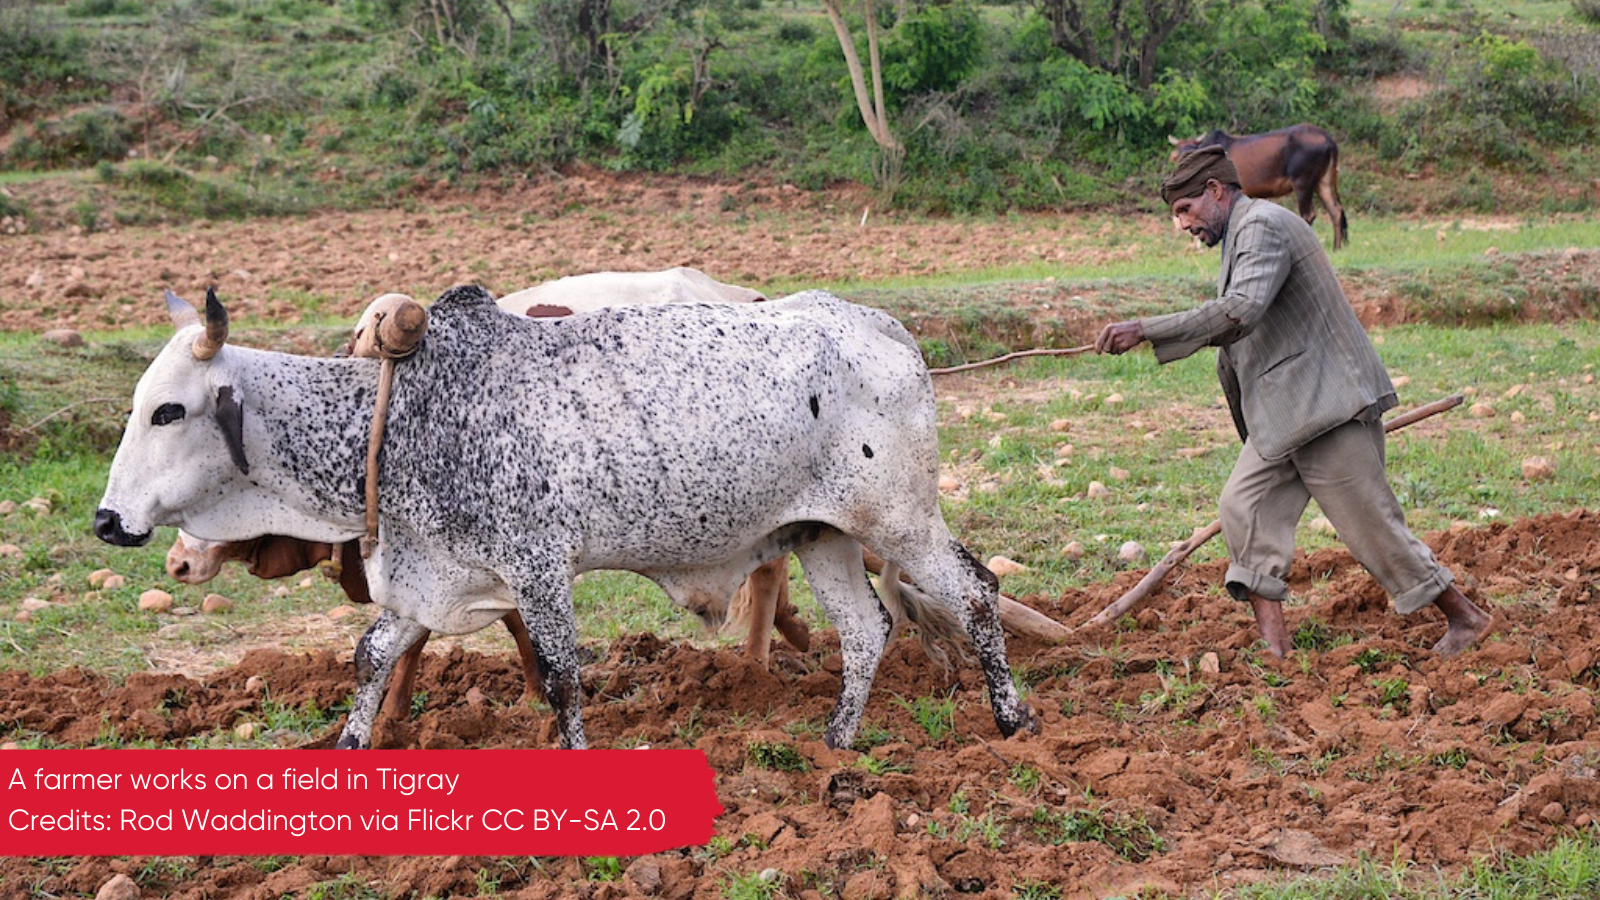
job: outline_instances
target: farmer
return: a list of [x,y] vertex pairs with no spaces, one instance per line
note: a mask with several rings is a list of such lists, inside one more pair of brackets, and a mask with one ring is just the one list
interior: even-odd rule
[[1432,649],[1444,657],[1459,653],[1489,632],[1493,619],[1456,588],[1453,576],[1409,529],[1385,475],[1385,437],[1380,415],[1397,404],[1394,387],[1351,307],[1311,226],[1277,203],[1244,197],[1235,167],[1220,147],[1209,147],[1187,154],[1163,184],[1160,193],[1181,226],[1210,246],[1223,244],[1218,296],[1192,310],[1106,325],[1095,341],[1099,352],[1121,354],[1148,340],[1160,364],[1183,358],[1210,344],[1219,347],[1218,372],[1243,448],[1218,503],[1230,559],[1225,586],[1234,598],[1249,601],[1268,651],[1282,659],[1290,648],[1282,608],[1294,546],[1294,529],[1310,498],[1315,498],[1353,554],[1389,594],[1397,611],[1406,615],[1432,604],[1446,617],[1447,631]]

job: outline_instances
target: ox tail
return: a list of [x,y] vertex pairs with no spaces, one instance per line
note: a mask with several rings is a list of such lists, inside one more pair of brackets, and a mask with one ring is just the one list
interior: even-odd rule
[[970,662],[972,657],[966,650],[965,632],[956,616],[944,607],[936,603],[913,584],[901,580],[901,569],[893,563],[886,561],[880,576],[882,601],[891,616],[890,640],[908,623],[916,626],[919,641],[930,659],[947,672],[952,669],[950,656],[945,647],[953,648],[960,659]]

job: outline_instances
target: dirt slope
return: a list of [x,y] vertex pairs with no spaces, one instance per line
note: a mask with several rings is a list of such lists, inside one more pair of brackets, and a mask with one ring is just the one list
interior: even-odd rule
[[[1275,664],[1255,656],[1247,611],[1216,589],[1221,566],[1187,571],[1123,628],[1078,633],[1060,647],[1011,640],[1011,658],[1045,724],[1039,735],[1002,741],[990,719],[976,668],[942,674],[908,638],[894,644],[879,673],[866,720],[881,742],[864,754],[828,751],[816,736],[837,691],[838,647],[830,630],[805,654],[779,650],[772,674],[753,669],[737,652],[665,644],[648,635],[624,639],[585,671],[586,725],[595,746],[699,747],[717,770],[727,853],[687,850],[628,860],[621,880],[590,881],[578,859],[298,858],[265,875],[250,858],[205,859],[170,877],[145,875],[145,897],[277,899],[350,872],[390,896],[473,895],[480,871],[499,879],[501,897],[715,897],[729,879],[771,868],[784,874],[782,896],[1003,896],[1030,882],[1053,884],[1067,897],[1126,895],[1148,887],[1191,896],[1360,857],[1455,870],[1475,857],[1529,853],[1600,816],[1600,738],[1593,695],[1600,673],[1595,648],[1600,631],[1600,513],[1576,512],[1429,536],[1430,544],[1471,590],[1517,599],[1499,608],[1499,633],[1480,648],[1445,662],[1426,650],[1442,631],[1442,619],[1426,611],[1406,620],[1392,613],[1376,584],[1343,551],[1321,551],[1295,566],[1289,627],[1320,646]],[[210,677],[134,676],[120,687],[93,673],[69,670],[41,678],[0,671],[0,727],[22,726],[68,744],[92,741],[108,727],[170,746],[252,716],[263,696],[245,685],[258,675],[278,702],[336,704],[352,689],[348,659],[258,652]],[[457,653],[428,658],[420,684],[430,708],[412,721],[381,723],[375,739],[387,747],[550,747],[549,717],[517,702],[521,687],[511,659]],[[31,885],[56,895],[91,894],[114,872],[140,873],[151,860],[137,859],[0,860],[0,884]],[[1028,602],[1071,625],[1115,600],[1139,573],[1127,573],[1112,584]],[[956,699],[955,732],[933,741],[902,700],[949,695]],[[805,772],[776,772],[753,763],[748,747],[759,740],[793,746],[810,766]],[[1071,828],[1075,814],[1125,832],[1100,842]],[[329,747],[338,730],[334,724],[315,744]]]

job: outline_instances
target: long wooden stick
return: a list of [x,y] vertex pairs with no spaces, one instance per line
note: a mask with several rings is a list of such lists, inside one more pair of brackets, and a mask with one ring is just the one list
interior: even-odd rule
[[1022,350],[991,359],[945,368],[929,369],[930,375],[942,375],[971,370],[995,365],[1021,358],[1037,356],[1071,356],[1093,351],[1096,347],[1092,344],[1075,347],[1058,349],[1054,348]]
[[[1207,526],[1196,530],[1190,538],[1167,554],[1131,589],[1080,627],[1091,627],[1111,622],[1137,608],[1158,588],[1174,568],[1201,546],[1221,532],[1222,522],[1218,518]],[[1454,394],[1430,403],[1388,420],[1384,425],[1385,433],[1391,432],[1460,405],[1464,399],[1461,394]]]

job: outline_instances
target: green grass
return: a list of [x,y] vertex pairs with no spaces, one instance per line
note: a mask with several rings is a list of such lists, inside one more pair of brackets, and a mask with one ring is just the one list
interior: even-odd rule
[[1143,818],[1114,812],[1092,802],[1089,807],[1081,810],[1059,810],[1044,806],[1036,807],[1029,820],[1035,834],[1040,840],[1053,845],[1076,842],[1096,842],[1105,844],[1120,856],[1132,862],[1140,862],[1164,850],[1165,842]]
[[1463,873],[1449,879],[1430,869],[1398,861],[1384,863],[1368,858],[1318,874],[1276,883],[1256,885],[1217,895],[1217,900],[1586,900],[1600,895],[1600,845],[1592,828],[1559,840],[1550,850],[1520,858],[1481,859],[1469,865]]
[[955,730],[956,703],[952,697],[917,697],[909,701],[902,697],[896,697],[894,702],[910,713],[913,719],[923,730],[931,742],[939,742]]
[[1571,0],[1517,0],[1513,2],[1487,2],[1483,0],[1352,0],[1349,7],[1351,17],[1377,23],[1419,25],[1432,24],[1472,17],[1481,17],[1484,23],[1521,29],[1540,28],[1574,21]]
[[758,740],[750,743],[747,748],[747,757],[752,764],[759,768],[785,772],[802,772],[810,770],[810,765],[794,746],[784,743]]
[[[1030,567],[1002,585],[1014,597],[1106,581],[1122,567],[1115,551],[1126,540],[1140,541],[1153,559],[1214,517],[1216,495],[1230,470],[1237,443],[1217,392],[1209,353],[1162,368],[1144,350],[1121,357],[1034,360],[980,374],[956,397],[940,386],[941,459],[964,489],[944,501],[951,528],[982,558],[1001,553]],[[11,383],[12,429],[48,418],[22,452],[0,456],[0,500],[52,499],[49,516],[19,512],[0,520],[0,541],[21,549],[0,562],[0,665],[44,671],[74,664],[121,673],[141,670],[160,620],[134,609],[139,591],[157,585],[192,607],[209,591],[224,593],[239,604],[226,620],[192,617],[162,640],[225,650],[234,629],[266,628],[282,617],[320,614],[343,601],[332,583],[258,582],[236,568],[206,587],[175,586],[162,572],[163,555],[174,533],[163,528],[148,549],[112,549],[88,534],[132,384],[159,341],[139,335],[66,353],[18,335],[0,335],[0,384]],[[1394,374],[1410,379],[1400,390],[1404,407],[1467,388],[1497,409],[1495,418],[1476,419],[1460,408],[1391,437],[1389,471],[1415,529],[1425,534],[1459,521],[1480,524],[1592,504],[1592,485],[1600,482],[1600,391],[1581,380],[1600,362],[1600,325],[1575,321],[1563,324],[1449,328],[1421,324],[1376,331],[1380,352]],[[574,589],[584,640],[605,643],[626,632],[656,631],[674,639],[705,636],[697,620],[674,607],[656,587],[632,575],[593,572]],[[129,576],[129,586],[89,599],[88,574],[105,566]],[[1536,454],[1553,460],[1558,475],[1542,483],[1522,479],[1520,461]],[[58,604],[28,624],[13,621],[16,604],[30,596]],[[802,584],[796,601],[814,626],[823,620]],[[1302,547],[1333,546],[1336,539],[1306,530]],[[1068,560],[1061,549],[1075,539],[1089,549],[1083,560]],[[1195,553],[1196,562],[1218,558],[1224,549],[1217,540]],[[1111,488],[1107,500],[1086,495],[1091,480]]]
[[[994,268],[880,280],[869,284],[841,279],[822,285],[838,291],[932,289],[1010,282],[1037,282],[1051,279],[1083,286],[1136,287],[1140,282],[1191,279],[1214,285],[1218,258],[1215,248],[1192,252],[1188,236],[1168,232],[1152,238],[1143,224],[1151,217],[1161,218],[1153,190],[1150,210],[1119,218],[1093,214],[1079,217],[1020,217],[1019,244],[1046,243],[1052,251],[1062,251],[1071,262],[1040,259]],[[1478,265],[1493,256],[1600,246],[1600,221],[1537,217],[1473,216],[1454,213],[1434,216],[1379,217],[1350,213],[1351,242],[1329,258],[1342,275],[1381,269],[1403,272]],[[774,292],[820,286],[813,282],[772,285]],[[1332,246],[1324,215],[1315,226],[1325,246]]]

